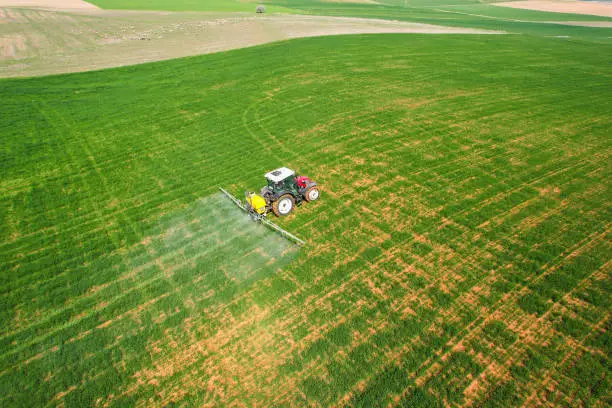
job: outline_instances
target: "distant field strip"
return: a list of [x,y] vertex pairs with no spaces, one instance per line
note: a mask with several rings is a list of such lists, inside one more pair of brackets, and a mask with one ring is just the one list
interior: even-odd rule
[[77,0],[0,0],[0,7],[31,8],[41,8],[49,10],[76,11],[92,11],[99,10],[98,7],[88,2]]
[[[519,23],[554,23],[563,24],[565,20],[573,25],[579,25],[595,27],[608,27],[612,22],[609,16],[581,15],[580,13],[558,14],[520,8],[516,9],[496,7],[492,6],[503,5],[494,3],[490,5],[465,5],[431,6],[427,8],[437,12],[443,13],[460,15],[482,19]],[[555,20],[562,16],[558,21],[550,21]],[[573,18],[576,21],[569,21]]]
[[608,28],[612,28],[612,21],[552,21],[549,23],[556,24],[561,24],[573,26],[596,27]]
[[[3,175],[0,196],[0,329],[0,404],[4,406],[103,406],[233,405],[287,406],[608,406],[612,400],[610,362],[612,226],[610,209],[611,47],[605,44],[542,38],[535,36],[444,36],[384,34],[303,39],[187,59],[76,75],[0,81],[0,170]],[[297,169],[321,183],[322,198],[275,222],[309,242],[299,250],[281,238],[249,222],[215,191],[219,184],[236,194],[261,187],[264,172],[282,164]]]
[[215,52],[293,38],[330,35],[370,33],[492,34],[496,31],[448,27],[414,23],[356,18],[343,18],[308,16],[258,16],[242,14],[232,15],[192,13],[128,12],[116,11],[96,12],[91,15],[59,13],[53,11],[0,8],[0,77],[27,76],[91,70]]
[[536,0],[530,0],[526,1],[517,1],[492,3],[491,5],[515,8],[550,12],[557,13],[583,14],[588,15],[595,15],[605,17],[612,17],[612,4],[602,1],[560,1],[550,0],[546,1]]
[[[137,10],[155,10],[178,11],[230,12],[247,12],[254,13],[258,4],[258,0],[93,0],[90,2],[104,9]],[[277,5],[266,1],[265,5],[267,13],[291,12],[291,9],[284,7],[286,4],[281,3]]]

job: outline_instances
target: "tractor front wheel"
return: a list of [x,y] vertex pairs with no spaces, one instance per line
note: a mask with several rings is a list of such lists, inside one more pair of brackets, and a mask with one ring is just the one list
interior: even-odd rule
[[277,217],[283,216],[287,216],[293,209],[295,205],[295,201],[293,197],[289,194],[285,194],[272,204],[272,209],[274,213]]
[[308,202],[316,201],[319,197],[320,193],[318,188],[316,187],[318,186],[313,186],[309,188],[308,188],[304,194],[305,200]]

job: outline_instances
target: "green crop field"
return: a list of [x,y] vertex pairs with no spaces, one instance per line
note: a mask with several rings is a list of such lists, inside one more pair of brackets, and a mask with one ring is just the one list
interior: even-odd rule
[[[294,40],[216,54],[78,74],[0,81],[0,406],[335,406],[609,406],[612,402],[610,378],[610,274],[612,267],[610,192],[612,108],[612,47],[609,29],[494,21],[456,15],[449,17],[460,25],[519,32],[511,35],[438,35],[392,34],[325,37]],[[290,217],[272,220],[308,242],[300,248],[249,220],[217,192],[221,185],[237,195],[262,187],[264,173],[284,164],[320,182],[321,200],[301,206]],[[334,5],[347,16],[366,5]],[[370,6],[390,13],[392,6]]]
[[[253,12],[259,3],[255,0],[157,0],[94,0],[89,2],[103,8],[110,9],[139,10],[156,10],[179,11],[203,11],[226,12]],[[289,12],[292,10],[281,6],[273,5],[266,8],[267,12]]]

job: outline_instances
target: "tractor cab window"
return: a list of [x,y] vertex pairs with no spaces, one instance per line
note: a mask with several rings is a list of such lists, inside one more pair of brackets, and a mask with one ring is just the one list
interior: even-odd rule
[[271,189],[276,190],[278,190],[282,188],[283,186],[283,182],[276,182],[272,180],[268,180],[268,185]]

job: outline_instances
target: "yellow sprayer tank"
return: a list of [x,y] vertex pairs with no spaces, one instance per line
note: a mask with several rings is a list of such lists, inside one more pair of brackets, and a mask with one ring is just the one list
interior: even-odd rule
[[247,196],[247,201],[254,210],[259,214],[264,214],[266,211],[266,207],[267,203],[263,197],[254,193],[252,193]]

